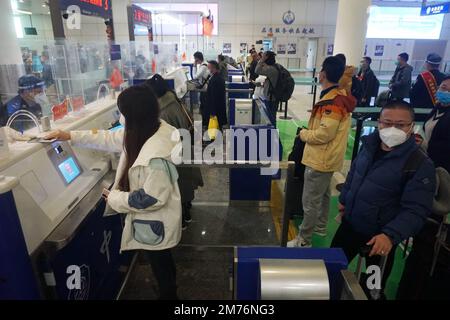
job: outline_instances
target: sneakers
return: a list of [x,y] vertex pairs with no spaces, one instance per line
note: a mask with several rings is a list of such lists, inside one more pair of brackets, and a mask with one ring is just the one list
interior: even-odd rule
[[307,244],[304,239],[303,239],[300,237],[296,237],[296,238],[292,240],[287,243],[287,247],[292,248],[296,247],[303,248],[311,248],[312,246],[311,244]]
[[190,207],[192,207],[193,206],[188,204],[190,203],[183,203],[182,206],[182,210],[183,220],[188,223],[192,222],[192,219],[190,211]]
[[187,224],[192,222],[192,218],[190,213],[190,209],[192,206],[192,204],[188,203],[183,203],[182,206],[182,230],[186,230],[188,226],[189,225]]

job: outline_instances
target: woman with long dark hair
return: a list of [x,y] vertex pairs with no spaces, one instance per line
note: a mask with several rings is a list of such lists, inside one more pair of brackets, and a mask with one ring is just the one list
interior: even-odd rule
[[177,182],[178,178],[177,170],[171,159],[173,150],[180,142],[179,134],[176,129],[159,118],[160,112],[157,98],[152,91],[144,87],[130,87],[120,94],[117,102],[121,117],[120,121],[125,127],[113,132],[105,130],[95,131],[76,131],[68,132],[58,131],[50,134],[47,138],[56,138],[60,140],[71,140],[73,145],[115,152],[122,152],[114,185],[111,192],[105,190],[104,195],[107,201],[109,212],[126,214],[124,230],[122,236],[121,251],[130,250],[146,250],[155,276],[159,285],[161,299],[177,299],[176,286],[176,273],[175,266],[170,249],[179,243],[181,236],[181,199]]
[[[158,74],[156,74],[143,84],[152,90],[158,98],[161,114],[161,118],[169,124],[178,129],[184,129],[190,131],[193,135],[193,117],[186,109],[175,93],[171,90],[163,77]],[[200,168],[196,168],[178,167],[179,179],[178,181],[180,190],[182,205],[183,219],[182,223],[183,229],[187,228],[187,224],[192,221],[190,211],[195,194],[195,190],[199,187],[203,186],[203,181]]]

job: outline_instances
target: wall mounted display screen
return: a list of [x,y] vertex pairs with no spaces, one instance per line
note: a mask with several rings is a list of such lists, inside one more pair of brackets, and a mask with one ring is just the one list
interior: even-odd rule
[[69,184],[79,176],[81,172],[78,166],[75,161],[72,157],[68,157],[65,161],[58,165],[58,167],[67,184]]
[[148,27],[137,25],[134,28],[134,34],[137,36],[147,36],[149,32],[149,31]]
[[370,16],[368,24],[367,38],[400,39],[439,39],[440,37],[444,15],[421,16],[421,7],[390,7],[372,6],[370,10]]
[[202,13],[204,17],[208,16],[212,22],[212,30],[211,35],[218,35],[218,3],[149,3],[134,1],[135,4],[144,9],[152,12],[152,18],[156,34],[171,35],[179,35],[181,29],[187,36],[202,35],[203,31],[203,25],[200,13]]

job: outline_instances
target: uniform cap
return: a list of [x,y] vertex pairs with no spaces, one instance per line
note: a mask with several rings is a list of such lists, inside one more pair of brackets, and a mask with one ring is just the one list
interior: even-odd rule
[[442,59],[438,54],[434,53],[431,53],[427,56],[426,61],[426,62],[430,64],[439,65],[441,63]]
[[29,90],[31,89],[44,87],[45,83],[44,81],[32,75],[26,75],[21,77],[20,77],[18,81],[18,86],[19,90]]

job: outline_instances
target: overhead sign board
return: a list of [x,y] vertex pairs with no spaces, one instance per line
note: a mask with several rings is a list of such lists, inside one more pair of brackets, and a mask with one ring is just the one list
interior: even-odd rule
[[63,11],[67,10],[68,7],[73,6],[77,6],[81,9],[81,14],[89,16],[95,16],[103,18],[108,19],[112,18],[112,9],[111,0],[59,0],[60,5],[60,9]]
[[133,18],[134,25],[138,25],[150,27],[152,26],[152,23],[151,12],[143,9],[138,6],[132,4]]
[[433,15],[449,13],[450,6],[450,2],[447,2],[443,3],[439,3],[435,4],[427,5],[422,6],[421,13],[422,16],[426,16]]

